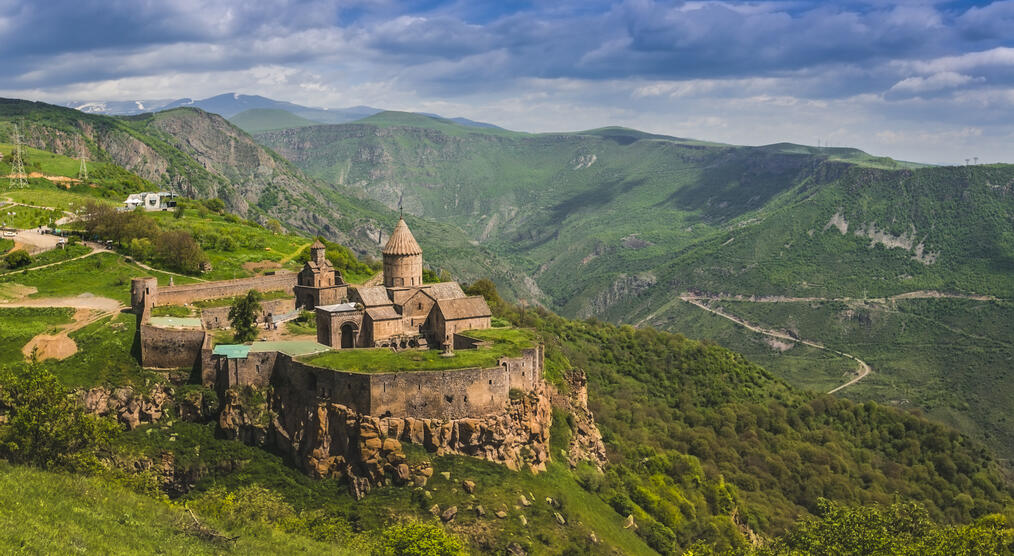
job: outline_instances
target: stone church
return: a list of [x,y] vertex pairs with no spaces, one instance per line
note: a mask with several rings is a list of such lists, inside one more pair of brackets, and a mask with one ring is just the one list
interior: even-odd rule
[[311,257],[299,274],[295,292],[298,305],[315,310],[318,342],[336,348],[379,347],[408,348],[431,347],[453,348],[453,334],[465,330],[490,328],[491,324],[491,311],[482,296],[466,296],[458,282],[423,283],[422,251],[404,220],[400,219],[383,250],[383,286],[350,286],[325,257],[325,247],[319,240],[311,246]]

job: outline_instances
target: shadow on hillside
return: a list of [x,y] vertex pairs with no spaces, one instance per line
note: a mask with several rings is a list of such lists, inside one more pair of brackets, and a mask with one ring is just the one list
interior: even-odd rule
[[826,183],[831,176],[821,174],[816,171],[824,159],[804,154],[786,153],[771,153],[761,149],[746,148],[727,151],[704,167],[697,183],[677,190],[659,205],[691,211],[700,211],[706,219],[713,221],[727,221],[747,212],[761,208],[778,195],[793,188],[808,177],[814,177],[820,183]]

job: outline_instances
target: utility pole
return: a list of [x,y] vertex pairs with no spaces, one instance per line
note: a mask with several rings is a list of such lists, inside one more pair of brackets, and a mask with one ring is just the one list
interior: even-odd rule
[[13,139],[14,147],[12,155],[10,183],[9,189],[14,189],[25,188],[28,186],[27,179],[27,174],[24,167],[21,145],[21,140],[17,124],[14,124]]

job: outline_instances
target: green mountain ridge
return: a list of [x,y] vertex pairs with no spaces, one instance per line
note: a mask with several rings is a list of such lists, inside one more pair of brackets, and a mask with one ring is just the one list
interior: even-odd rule
[[[291,229],[310,235],[321,235],[340,242],[365,255],[378,255],[382,236],[394,228],[398,213],[347,188],[329,186],[305,175],[286,160],[255,142],[248,134],[221,117],[191,108],[179,108],[151,114],[120,117],[95,115],[42,103],[0,98],[0,141],[9,141],[16,122],[26,145],[77,159],[84,150],[90,160],[116,164],[159,187],[195,198],[221,198],[231,211],[264,224],[275,218]],[[426,262],[435,269],[444,269],[470,280],[485,276],[495,276],[508,291],[529,294],[533,284],[526,284],[511,266],[486,249],[477,246],[452,226],[412,219],[423,246],[430,254]]]
[[319,125],[319,123],[299,116],[288,111],[279,109],[249,109],[228,118],[231,123],[251,134],[272,130]]

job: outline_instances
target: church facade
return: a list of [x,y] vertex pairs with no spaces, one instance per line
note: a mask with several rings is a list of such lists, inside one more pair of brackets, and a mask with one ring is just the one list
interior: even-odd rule
[[316,312],[317,342],[338,349],[369,347],[390,347],[398,349],[429,347],[453,348],[454,334],[465,330],[490,328],[491,324],[491,311],[482,296],[467,296],[457,282],[423,283],[422,251],[404,220],[400,219],[383,250],[383,286],[354,286],[347,284],[326,258],[324,245],[318,241],[311,246],[311,257],[300,273],[295,291],[298,304]]

